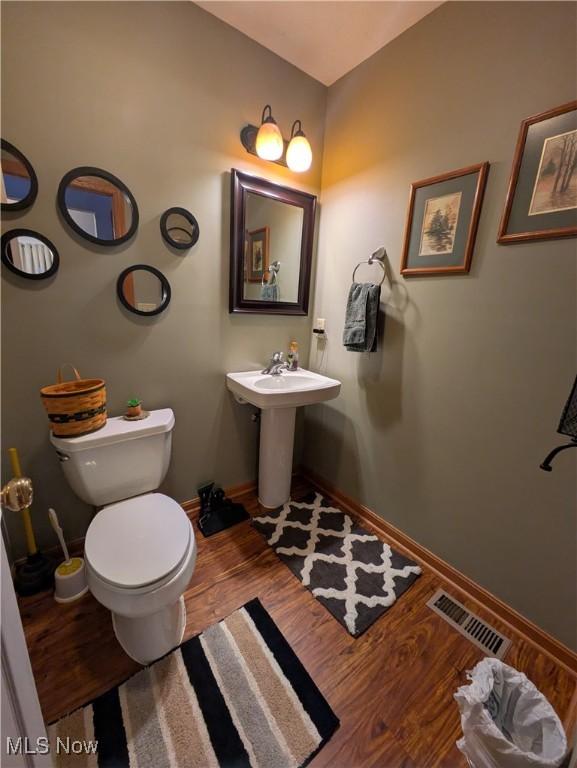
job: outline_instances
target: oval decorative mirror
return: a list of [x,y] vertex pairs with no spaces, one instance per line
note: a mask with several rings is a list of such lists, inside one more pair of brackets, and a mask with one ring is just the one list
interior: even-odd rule
[[39,233],[28,229],[14,229],[6,232],[1,239],[1,260],[10,271],[22,277],[37,280],[48,278],[56,272],[59,266],[59,255],[52,242]]
[[156,315],[165,310],[171,300],[171,287],[166,277],[158,270],[151,266],[141,264],[132,266],[124,270],[120,275],[117,282],[117,293],[121,302],[126,309],[136,314],[146,316]]
[[64,219],[74,232],[93,243],[108,246],[119,245],[129,240],[134,234],[138,226],[139,216],[136,200],[128,188],[120,179],[108,172],[94,167],[79,167],[68,172],[61,180],[58,191],[58,207]]
[[0,159],[2,174],[1,201],[1,211],[15,211],[22,210],[32,205],[37,196],[38,188],[38,181],[34,170],[28,159],[15,147],[7,141],[2,138],[1,143],[1,159]]
[[172,247],[182,250],[192,247],[199,240],[199,225],[194,215],[187,210],[181,207],[173,207],[166,210],[162,215],[160,221],[160,228],[163,239]]

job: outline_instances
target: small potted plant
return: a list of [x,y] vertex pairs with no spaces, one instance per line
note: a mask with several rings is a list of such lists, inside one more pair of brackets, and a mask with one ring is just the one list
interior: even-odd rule
[[127,401],[127,407],[126,416],[133,418],[142,416],[141,400],[137,398],[132,398]]

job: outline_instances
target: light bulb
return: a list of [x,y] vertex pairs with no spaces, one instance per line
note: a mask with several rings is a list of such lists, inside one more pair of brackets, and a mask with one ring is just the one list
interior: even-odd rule
[[[263,159],[273,161],[277,160],[282,156],[284,149],[284,142],[280,131],[272,115],[271,107],[267,104],[264,109],[261,121],[261,125],[258,131],[255,144],[256,151],[258,156]],[[267,109],[269,114],[265,117]]]
[[276,123],[267,122],[261,125],[257,134],[256,143],[256,150],[259,157],[263,159],[273,161],[278,159],[282,156],[284,148],[284,143],[279,129]]
[[286,161],[289,168],[295,172],[304,172],[310,168],[312,161],[312,151],[309,143],[302,129],[301,120],[296,120],[293,124],[291,131],[291,138],[286,155]]
[[309,142],[303,134],[302,136],[295,136],[291,141],[287,150],[286,159],[288,167],[295,172],[302,172],[306,171],[310,168],[312,161],[312,151]]

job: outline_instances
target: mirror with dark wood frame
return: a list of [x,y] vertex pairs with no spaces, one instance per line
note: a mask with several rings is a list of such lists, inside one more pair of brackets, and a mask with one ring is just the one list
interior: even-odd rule
[[38,183],[36,174],[30,162],[22,152],[9,142],[2,138],[1,143],[1,206],[1,211],[17,211],[25,209],[31,206],[35,200],[38,192]]
[[306,315],[308,311],[316,203],[317,197],[232,169],[232,202],[229,309],[230,313],[251,313],[297,315]]
[[167,307],[171,298],[171,287],[165,275],[154,267],[142,264],[138,264],[127,268],[119,276],[117,282],[117,295],[123,306],[132,313],[144,316],[152,316],[163,312]]
[[115,246],[128,241],[134,234],[138,228],[139,215],[136,200],[126,185],[114,175],[104,170],[92,167],[79,167],[68,172],[60,182],[57,201],[59,209],[65,221],[74,232],[92,243],[108,246]]
[[2,235],[0,249],[2,262],[12,273],[28,279],[39,280],[48,278],[55,274],[59,266],[59,255],[57,249],[50,240],[38,232],[27,229],[19,228],[10,230]]

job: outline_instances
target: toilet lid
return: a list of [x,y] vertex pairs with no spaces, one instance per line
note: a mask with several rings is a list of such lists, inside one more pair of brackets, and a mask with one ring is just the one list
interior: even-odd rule
[[90,525],[85,538],[85,556],[92,569],[103,579],[119,587],[136,588],[160,581],[179,566],[188,550],[192,530],[187,515],[177,502],[163,494],[153,493],[126,500],[106,507],[97,513]]

